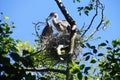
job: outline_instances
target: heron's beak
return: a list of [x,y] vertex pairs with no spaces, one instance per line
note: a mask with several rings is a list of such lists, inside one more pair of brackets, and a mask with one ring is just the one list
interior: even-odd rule
[[53,17],[49,16],[45,19],[48,20],[49,20]]

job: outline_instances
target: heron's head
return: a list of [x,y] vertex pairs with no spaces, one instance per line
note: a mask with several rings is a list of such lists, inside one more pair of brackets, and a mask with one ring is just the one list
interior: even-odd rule
[[49,16],[48,15],[47,20],[49,20],[53,18],[58,18],[58,14],[55,12],[51,12]]

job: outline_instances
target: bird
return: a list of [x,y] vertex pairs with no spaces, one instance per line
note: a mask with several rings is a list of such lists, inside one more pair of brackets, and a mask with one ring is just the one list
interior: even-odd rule
[[68,45],[59,44],[56,49],[57,51],[58,56],[60,56],[60,60],[65,60],[63,58],[65,54],[66,51],[67,53],[68,49]]
[[40,45],[43,51],[46,47],[47,42],[50,40],[51,36],[52,38],[53,30],[52,25],[50,24],[47,18],[46,19],[46,25],[42,31],[40,41],[41,41],[41,45]]
[[58,20],[58,14],[55,12],[51,12],[49,16],[47,18],[48,20],[52,19],[53,24],[55,28],[56,28],[58,32],[63,33],[69,33],[70,31],[70,23],[69,25],[68,21],[64,20]]
[[52,35],[53,33],[52,25],[50,24],[47,18],[46,19],[46,25],[43,30],[41,36],[42,38],[46,38]]

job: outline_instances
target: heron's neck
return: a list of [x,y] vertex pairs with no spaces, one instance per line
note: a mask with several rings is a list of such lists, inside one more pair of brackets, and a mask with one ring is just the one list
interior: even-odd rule
[[46,21],[47,25],[50,26],[51,26],[49,22],[50,21]]
[[58,23],[58,19],[57,18],[53,18],[52,20],[54,24],[57,24]]

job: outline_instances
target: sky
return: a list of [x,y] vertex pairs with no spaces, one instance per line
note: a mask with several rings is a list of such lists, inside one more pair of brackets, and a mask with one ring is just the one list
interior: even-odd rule
[[[32,34],[35,33],[34,29],[34,25],[31,23],[35,22],[36,23],[40,21],[43,22],[45,22],[45,18],[52,12],[57,12],[59,15],[59,19],[64,19],[64,17],[60,11],[56,3],[55,4],[55,0],[0,0],[0,12],[2,12],[5,14],[3,15],[9,16],[9,21],[13,21],[15,24],[16,28],[14,29],[14,33],[12,35],[13,38],[22,40],[24,43],[24,41],[28,41],[31,45],[32,44],[34,43],[34,39],[37,38]],[[100,31],[95,34],[95,36],[101,36],[102,41],[107,40],[111,41],[120,37],[119,23],[120,19],[120,9],[118,8],[119,6],[120,0],[102,0],[102,2],[105,6],[105,15],[108,20],[110,20],[111,23],[105,31]],[[77,23],[77,28],[80,29],[83,25],[85,21],[86,26],[87,25],[89,24],[89,20],[87,16],[79,16],[79,13],[77,11],[77,7],[82,5],[89,4],[85,2],[90,0],[81,0],[81,3],[73,3],[73,0],[62,0],[68,11],[73,18]],[[45,27],[43,26],[42,25],[41,30]]]

